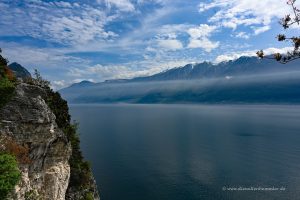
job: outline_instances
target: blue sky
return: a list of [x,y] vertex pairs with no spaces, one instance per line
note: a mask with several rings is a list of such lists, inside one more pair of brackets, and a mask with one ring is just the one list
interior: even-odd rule
[[[234,59],[242,55],[254,55],[257,49],[265,49],[269,53],[283,50],[291,44],[277,42],[275,38],[278,33],[286,33],[277,21],[291,10],[283,0],[195,0],[64,0],[60,1],[38,0],[0,0],[1,13],[0,18],[0,46],[3,50],[6,57],[12,62],[16,61],[23,65],[31,71],[36,67],[48,79],[52,82],[54,88],[58,89],[82,80],[89,80],[98,82],[110,79],[149,75],[175,67],[182,66],[188,63],[207,61],[218,62],[230,59]],[[294,32],[298,29],[292,28],[289,32]]]

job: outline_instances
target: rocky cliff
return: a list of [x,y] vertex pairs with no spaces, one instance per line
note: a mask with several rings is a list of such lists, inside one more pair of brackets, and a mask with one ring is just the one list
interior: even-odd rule
[[99,199],[97,188],[91,172],[84,187],[72,183],[72,176],[76,176],[76,167],[74,167],[70,160],[74,157],[73,153],[75,153],[71,140],[64,129],[58,125],[55,113],[49,104],[49,95],[48,91],[41,87],[32,84],[20,83],[16,87],[14,96],[5,106],[0,109],[0,141],[2,149],[8,148],[20,155],[19,164],[19,168],[21,172],[21,179],[10,196],[10,199],[18,199],[22,200],[33,199],[49,200],[80,199]]

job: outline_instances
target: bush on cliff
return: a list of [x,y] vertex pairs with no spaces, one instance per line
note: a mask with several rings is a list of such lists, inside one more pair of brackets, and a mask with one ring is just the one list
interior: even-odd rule
[[16,159],[14,156],[6,153],[1,153],[0,156],[0,199],[6,199],[8,194],[13,190],[15,185],[19,182],[21,174],[20,173]]
[[2,107],[9,101],[13,94],[15,89],[15,79],[13,74],[11,70],[9,70],[7,66],[8,62],[7,59],[3,58],[1,54],[2,52],[1,47],[0,50],[0,108]]
[[80,142],[79,137],[77,133],[77,125],[75,124],[76,125],[71,125],[65,128],[64,131],[67,135],[72,145],[72,155],[69,162],[70,162],[71,168],[70,186],[73,187],[80,189],[86,189],[90,186],[91,182],[91,169],[90,164],[86,161],[84,159],[82,155],[82,153],[80,149]]
[[0,108],[2,107],[10,100],[13,95],[15,90],[15,86],[14,83],[13,83],[6,77],[0,77]]
[[90,166],[88,162],[83,159],[82,153],[80,149],[80,141],[79,136],[77,132],[77,128],[78,124],[71,124],[71,118],[69,114],[69,110],[68,105],[66,101],[62,99],[59,93],[49,89],[48,99],[47,97],[47,103],[50,108],[56,117],[56,122],[58,125],[64,132],[68,139],[71,143],[72,149],[72,154],[69,161],[71,169],[70,186],[77,188],[86,188],[89,186],[91,178],[91,170]]
[[31,160],[29,156],[29,147],[25,144],[26,145],[21,145],[16,142],[15,140],[8,136],[2,135],[0,135],[0,152],[7,153],[14,156],[16,159],[18,164],[24,165],[25,164],[30,164],[31,162]]
[[56,122],[59,128],[61,128],[70,142],[72,147],[72,154],[69,161],[71,172],[69,187],[74,188],[78,190],[82,190],[89,189],[91,183],[92,177],[90,164],[83,159],[82,153],[80,149],[80,141],[79,136],[77,132],[77,128],[78,124],[74,123],[73,125],[71,122],[71,118],[69,114],[69,110],[67,102],[61,96],[58,92],[53,91],[50,87],[50,83],[42,78],[39,72],[36,69],[34,74],[35,78],[27,81],[28,83],[36,85],[43,88],[47,91],[46,102],[49,107],[56,117]]

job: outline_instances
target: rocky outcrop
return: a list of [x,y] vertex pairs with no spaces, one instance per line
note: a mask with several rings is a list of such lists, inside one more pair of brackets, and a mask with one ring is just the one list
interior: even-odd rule
[[[71,144],[63,132],[58,126],[56,122],[56,117],[46,103],[47,94],[44,89],[37,86],[21,83],[17,85],[14,97],[0,110],[0,135],[2,138],[9,137],[17,144],[28,148],[28,155],[29,162],[22,163],[18,164],[22,174],[21,180],[11,195],[11,199],[18,199],[22,200],[29,199],[56,200],[65,200],[70,178],[70,168],[69,159],[72,154],[72,149]],[[98,199],[98,195],[93,199]]]
[[94,200],[100,200],[100,197],[94,177],[91,177],[90,183],[90,187],[88,189],[78,190],[77,188],[73,187],[69,187],[66,194],[66,198],[64,199],[69,200],[85,199],[89,200],[88,199],[86,196],[87,192],[88,193],[92,195],[90,196],[94,198]]

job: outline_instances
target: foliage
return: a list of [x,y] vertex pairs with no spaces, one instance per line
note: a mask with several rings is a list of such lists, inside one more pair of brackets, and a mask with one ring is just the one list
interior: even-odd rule
[[34,71],[34,78],[33,80],[35,85],[40,86],[40,87],[50,89],[50,82],[42,78],[42,76],[41,76],[39,71],[36,69]]
[[42,78],[42,76],[41,76],[39,71],[36,68],[34,71],[33,77],[27,77],[23,78],[23,81],[28,84],[38,86],[48,91],[51,90],[51,85],[49,81]]
[[[80,140],[77,131],[77,124],[72,125],[70,121],[69,109],[66,101],[62,99],[59,93],[53,91],[50,87],[50,82],[43,79],[39,72],[36,69],[34,73],[34,78],[29,78],[25,80],[26,83],[44,88],[47,93],[45,100],[52,111],[55,115],[57,124],[64,132],[66,136],[71,143],[72,149],[72,154],[69,161],[71,169],[70,186],[80,189],[89,188],[91,181],[91,171],[90,164],[84,160],[80,148]],[[17,167],[17,161],[21,164],[30,164],[31,162],[29,155],[29,147],[20,145],[8,138],[3,139],[5,140],[1,140],[1,145],[0,152],[6,152],[6,154],[0,155],[0,199],[4,199],[9,192],[13,189],[20,177],[20,173]],[[8,61],[0,55],[0,108],[7,103],[14,93],[15,85],[13,74],[7,67]],[[34,192],[26,193],[26,198],[31,199],[35,196]],[[89,200],[89,195],[85,198]],[[0,48],[0,53],[2,52]]]
[[1,56],[2,50],[0,47],[0,71],[1,69],[0,74],[3,74],[4,73],[3,69],[4,71],[4,66],[7,66],[8,62],[9,61]]
[[32,190],[25,192],[25,200],[41,200],[41,199],[35,190]]
[[[279,34],[277,37],[278,41],[282,42],[283,41],[287,41],[291,42],[293,46],[293,50],[291,51],[286,52],[286,54],[276,53],[271,57],[267,56],[266,57],[263,51],[263,50],[258,51],[257,54],[258,57],[261,58],[275,59],[277,61],[284,64],[296,59],[300,59],[300,49],[299,51],[300,45],[300,37],[292,36],[294,37],[287,37],[287,36],[283,34]],[[295,24],[300,25],[300,11],[295,5],[296,0],[287,0],[287,4],[292,7],[293,11],[293,17],[289,14],[282,18],[280,22],[284,29],[288,29],[289,28],[293,25]]]
[[29,78],[25,80],[26,83],[44,88],[47,94],[45,100],[47,104],[56,117],[56,122],[59,128],[61,128],[70,142],[72,147],[72,154],[69,161],[70,166],[71,170],[71,174],[69,186],[74,187],[78,189],[82,189],[89,188],[91,181],[91,168],[89,162],[85,161],[82,155],[80,148],[80,141],[79,137],[77,133],[77,124],[71,124],[71,118],[69,114],[69,110],[67,102],[63,99],[59,93],[52,90],[50,86],[50,82],[42,78],[42,77],[36,69],[34,73],[34,78]]
[[10,100],[13,95],[15,90],[15,86],[14,83],[13,83],[6,77],[2,77],[0,80],[0,108],[1,108]]
[[10,81],[15,81],[15,77],[13,73],[8,67],[7,64],[8,66],[8,60],[1,55],[2,51],[0,47],[0,79],[5,78],[3,77],[7,77]]
[[70,185],[71,187],[80,188],[88,188],[90,184],[91,178],[91,169],[90,164],[86,161],[84,159],[82,155],[82,153],[80,149],[80,141],[79,137],[77,133],[77,124],[73,124],[75,125],[70,125],[64,128],[64,132],[68,138],[71,143],[72,147],[72,155],[69,161],[71,169]]
[[5,154],[0,154],[0,199],[6,199],[8,194],[12,191],[14,187],[18,182],[20,179],[21,174],[18,168],[16,158],[12,155],[4,153]]
[[34,83],[39,83],[38,85],[45,88],[47,92],[47,97],[46,102],[56,117],[56,122],[59,128],[61,128],[70,142],[72,147],[72,154],[69,161],[71,170],[70,186],[80,189],[89,187],[91,183],[91,168],[89,162],[85,161],[82,155],[80,148],[80,141],[79,136],[77,133],[77,123],[71,124],[71,118],[69,114],[69,110],[68,106],[67,101],[63,100],[61,96],[58,92],[54,92],[49,86],[49,82],[44,80],[39,73],[35,73],[35,79]]
[[90,192],[88,192],[85,196],[83,200],[94,200],[94,195]]
[[69,126],[70,126],[70,120],[71,118],[69,114],[69,110],[67,102],[63,99],[61,97],[59,93],[49,89],[48,92],[46,102],[56,117],[56,122],[60,128],[65,128]]
[[12,139],[9,137],[1,137],[0,139],[1,145],[0,152],[5,152],[15,156],[15,157],[17,160],[18,164],[29,164],[31,163],[31,159],[29,157],[29,149],[27,145],[24,145],[24,146],[17,143]]
[[[0,108],[4,106],[10,99],[13,95],[15,88],[15,79],[13,74],[11,70],[9,70],[7,66],[8,62],[8,60],[2,57],[2,55],[0,54]],[[2,50],[0,48],[0,53],[3,53],[2,52]]]
[[[29,78],[25,80],[26,83],[38,86],[44,88],[47,93],[45,100],[56,117],[56,121],[58,125],[64,132],[71,144],[72,148],[72,154],[69,161],[71,169],[70,186],[79,189],[84,189],[89,188],[92,179],[91,176],[91,168],[89,163],[83,159],[82,153],[80,149],[80,140],[77,131],[77,124],[72,125],[70,121],[69,109],[66,101],[62,99],[59,93],[53,91],[50,87],[50,82],[43,79],[39,72],[36,69],[34,73],[34,78]],[[5,199],[7,195],[19,181],[20,175],[17,165],[17,161],[22,164],[28,164],[32,161],[29,158],[29,148],[26,146],[22,146],[6,138],[5,140],[1,140],[1,146],[4,147],[4,151],[0,151],[1,152],[7,152],[4,154],[0,154],[0,199]],[[0,55],[0,108],[7,103],[14,93],[15,87],[15,80],[13,74],[7,67],[8,61]],[[35,196],[34,192],[26,193],[27,199],[32,199],[31,197]],[[86,193],[86,200],[91,199],[89,193]],[[0,53],[2,52],[0,48]]]

